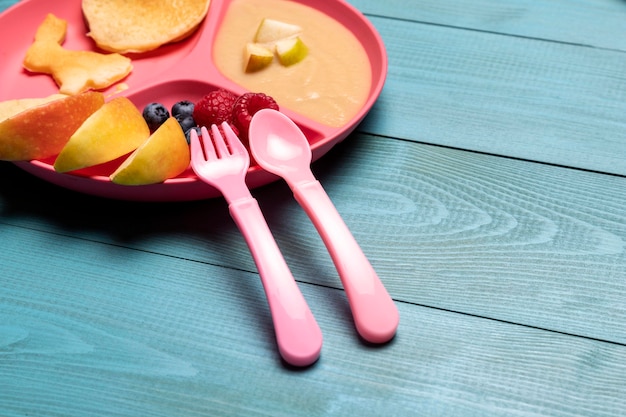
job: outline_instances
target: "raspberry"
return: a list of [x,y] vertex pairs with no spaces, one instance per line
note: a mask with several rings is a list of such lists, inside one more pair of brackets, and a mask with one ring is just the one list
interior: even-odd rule
[[197,125],[209,127],[213,124],[219,125],[223,122],[227,122],[245,143],[247,142],[249,125],[253,115],[258,111],[265,108],[280,109],[273,98],[262,93],[246,93],[238,97],[232,92],[223,89],[219,89],[211,92],[205,96],[193,106],[193,118]]
[[238,96],[229,91],[223,89],[219,89],[211,92],[205,96],[195,104],[193,112],[193,118],[198,125],[209,127],[213,124],[217,124],[218,125],[225,121],[231,122],[232,108]]
[[233,123],[238,130],[240,135],[240,139],[247,141],[249,126],[253,115],[259,110],[267,108],[279,110],[279,106],[273,98],[263,93],[245,93],[239,97],[234,105],[232,112],[232,119]]

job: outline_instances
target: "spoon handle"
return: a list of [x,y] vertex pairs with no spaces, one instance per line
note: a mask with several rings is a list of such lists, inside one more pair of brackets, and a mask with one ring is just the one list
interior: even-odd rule
[[229,205],[230,214],[245,238],[258,269],[269,305],[274,326],[278,347],[282,357],[290,364],[298,366],[308,366],[318,359],[322,345],[322,333],[295,281],[274,239],[256,200],[252,197],[235,201]]
[[395,334],[399,321],[399,313],[394,303],[376,273],[320,183],[316,180],[293,184],[292,190],[296,199],[310,218],[323,240],[330,254],[346,292],[357,330],[364,339],[373,343],[384,343],[391,339]]

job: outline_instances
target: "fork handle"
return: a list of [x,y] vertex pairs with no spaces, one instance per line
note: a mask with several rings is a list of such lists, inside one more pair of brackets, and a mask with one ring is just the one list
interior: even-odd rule
[[281,355],[286,362],[298,366],[306,366],[315,362],[319,357],[322,345],[322,333],[310,309],[298,287],[273,237],[256,199],[251,197],[232,202],[229,206],[231,216],[239,228],[247,243],[255,262],[265,291],[271,313],[278,346]]
[[383,343],[389,341],[395,335],[399,321],[399,313],[393,301],[376,273],[320,183],[316,179],[291,185],[296,199],[310,218],[325,243],[337,270],[345,290],[358,332],[366,340],[373,343]]

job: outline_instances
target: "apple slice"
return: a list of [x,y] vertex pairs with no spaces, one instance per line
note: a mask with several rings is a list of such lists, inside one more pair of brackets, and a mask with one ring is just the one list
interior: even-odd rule
[[290,66],[303,60],[308,55],[308,48],[302,41],[300,37],[294,37],[280,40],[275,43],[276,53],[281,64],[285,66]]
[[71,136],[83,123],[86,119],[104,104],[104,96],[98,92],[86,92],[81,94],[70,96],[56,94],[45,98],[34,98],[11,100],[0,103],[0,160],[13,161],[21,161],[51,157],[59,153]]
[[178,175],[188,168],[190,160],[190,152],[188,143],[178,121],[174,117],[170,117],[138,148],[128,157],[110,177],[112,182],[123,185],[142,185],[159,183]]
[[57,172],[63,173],[104,163],[122,156],[136,149],[150,136],[149,128],[142,115],[134,104],[128,99],[124,97],[118,97],[106,103],[86,120],[70,138],[55,160],[54,167]]
[[48,103],[68,96],[64,94],[53,94],[49,96],[41,98],[28,98],[9,100],[0,102],[0,122],[14,116],[22,111]]
[[274,56],[273,51],[264,45],[256,43],[248,43],[246,46],[244,62],[245,60],[245,72],[249,73],[258,71],[268,66],[272,63]]
[[282,39],[284,39],[296,36],[302,32],[302,28],[300,26],[268,18],[264,18],[261,22],[254,37],[254,42],[259,43],[272,43]]

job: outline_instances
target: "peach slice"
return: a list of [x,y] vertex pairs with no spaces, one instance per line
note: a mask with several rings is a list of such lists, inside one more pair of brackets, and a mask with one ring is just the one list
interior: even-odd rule
[[70,138],[59,154],[54,163],[54,167],[57,172],[64,173],[108,162],[135,150],[150,136],[149,128],[142,115],[133,103],[125,97],[118,97],[106,103],[86,120]]
[[25,161],[50,157],[59,153],[74,132],[82,125],[84,121],[104,104],[104,96],[98,92],[87,92],[73,96],[68,96],[57,94],[43,98],[33,98],[10,100],[0,103],[0,160],[15,161]]
[[178,122],[174,117],[170,117],[138,148],[128,157],[110,177],[112,182],[124,185],[141,185],[159,183],[169,178],[177,176],[188,168],[190,160],[190,151],[185,136]]

